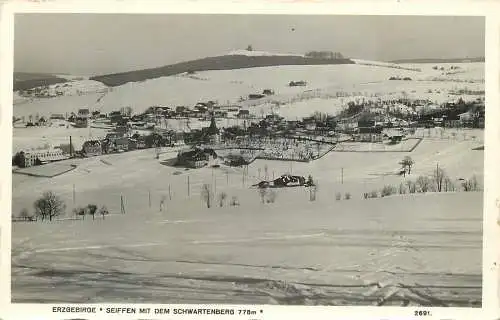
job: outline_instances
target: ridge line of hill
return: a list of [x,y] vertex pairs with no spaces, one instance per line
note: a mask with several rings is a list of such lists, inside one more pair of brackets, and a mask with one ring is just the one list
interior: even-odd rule
[[129,82],[138,82],[156,78],[186,73],[202,71],[243,69],[245,68],[264,67],[287,65],[311,65],[344,64],[354,64],[355,62],[349,59],[332,59],[310,58],[299,56],[288,55],[282,56],[257,56],[235,55],[210,57],[173,64],[161,67],[139,70],[90,77],[89,79],[101,82],[106,85],[112,87],[122,85]]

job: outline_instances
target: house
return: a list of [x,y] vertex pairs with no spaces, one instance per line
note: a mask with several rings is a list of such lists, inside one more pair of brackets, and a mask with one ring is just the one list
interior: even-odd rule
[[302,80],[300,81],[291,81],[289,84],[290,87],[297,86],[306,86],[307,84],[307,82]]
[[140,136],[134,139],[131,138],[127,141],[129,141],[129,146],[128,148],[129,150],[144,149],[146,148],[146,144],[145,139],[143,136]]
[[177,160],[177,164],[191,168],[199,168],[207,166],[210,158],[210,154],[201,149],[195,149],[188,151],[182,151],[178,153]]
[[250,100],[255,100],[260,99],[265,97],[265,94],[249,94],[248,97]]
[[121,122],[123,119],[123,118],[122,114],[118,111],[112,111],[114,112],[109,113],[108,117],[109,117],[111,123],[114,124]]
[[461,123],[460,118],[458,115],[451,115],[449,116],[444,118],[443,125],[448,128],[457,128],[461,127]]
[[114,133],[115,132],[121,136],[125,136],[128,132],[128,128],[127,126],[123,126],[119,125],[114,129]]
[[89,117],[90,115],[90,110],[87,108],[81,108],[83,109],[79,109],[77,115],[81,117]]
[[82,154],[86,157],[97,156],[102,154],[102,146],[100,141],[98,140],[88,140],[83,143],[82,148]]
[[382,142],[383,140],[382,128],[380,127],[358,127],[355,134],[354,135],[354,141],[359,142]]
[[78,128],[84,128],[88,127],[88,118],[86,117],[77,116],[74,121],[75,125],[74,126]]
[[68,156],[64,154],[62,149],[58,148],[50,148],[52,149],[31,150],[23,151],[19,152],[19,163],[20,167],[27,167],[44,164],[50,162],[63,160],[68,158]]
[[250,116],[249,110],[243,109],[241,111],[240,109],[237,115],[238,118],[249,118]]
[[122,137],[117,139],[114,142],[115,151],[121,152],[130,150],[129,149],[129,142],[127,138]]
[[65,120],[65,116],[63,114],[55,113],[53,114],[51,114],[50,119],[53,120]]

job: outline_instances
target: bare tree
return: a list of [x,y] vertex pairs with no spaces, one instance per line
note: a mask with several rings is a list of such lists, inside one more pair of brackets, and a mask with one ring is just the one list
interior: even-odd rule
[[311,201],[315,201],[318,189],[318,185],[314,183],[308,186],[309,192],[309,200]]
[[262,203],[265,203],[266,196],[268,192],[267,188],[259,188],[258,190],[261,200]]
[[436,188],[437,192],[442,192],[443,188],[443,184],[444,184],[447,177],[445,172],[442,168],[438,167],[435,168],[433,175],[433,179],[436,184]]
[[456,191],[456,189],[455,185],[452,180],[448,177],[445,177],[444,184],[444,190],[445,192]]
[[94,221],[95,219],[95,214],[97,211],[97,206],[94,204],[91,204],[87,205],[87,210],[88,214],[92,215]]
[[83,207],[78,207],[73,209],[73,213],[77,218],[81,216],[83,219],[84,221],[85,219],[86,209]]
[[406,194],[406,189],[403,183],[400,183],[399,188],[399,194]]
[[408,188],[408,192],[411,194],[415,193],[416,191],[416,183],[414,181],[408,180],[406,183]]
[[51,222],[53,218],[58,216],[65,212],[66,206],[63,200],[52,191],[47,191],[42,194],[41,198],[37,199],[34,203],[35,212],[37,216],[41,217],[42,221],[48,218]]
[[102,216],[103,220],[105,219],[105,216],[109,214],[109,212],[106,206],[102,206],[99,212]]
[[419,189],[419,191],[424,193],[430,191],[431,182],[429,178],[425,176],[419,176],[417,179],[416,184],[418,185]]
[[473,177],[462,182],[462,186],[466,192],[478,191],[479,189],[479,184],[476,176],[474,175]]
[[403,160],[400,163],[401,166],[406,170],[407,170],[408,174],[411,174],[411,170],[413,165],[414,165],[414,160],[409,156],[405,156]]
[[201,196],[204,203],[205,202],[207,206],[207,208],[211,208],[213,195],[211,188],[212,187],[208,184],[203,184],[201,192]]
[[267,197],[266,202],[269,203],[274,203],[276,201],[277,193],[275,190],[269,190],[267,194]]

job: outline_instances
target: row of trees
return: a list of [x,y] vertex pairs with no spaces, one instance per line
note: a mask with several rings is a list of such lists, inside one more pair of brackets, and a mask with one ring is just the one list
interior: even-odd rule
[[[22,209],[18,217],[12,217],[27,221],[35,221],[39,220],[44,221],[51,221],[57,217],[63,215],[66,210],[66,204],[58,195],[51,191],[47,191],[42,194],[42,196],[33,202],[34,211],[30,213],[27,208]],[[78,207],[73,210],[74,216],[85,218],[86,215],[91,215],[94,221],[96,214],[100,214],[103,219],[109,214],[109,212],[105,205],[98,210],[97,204],[89,204],[84,207]]]

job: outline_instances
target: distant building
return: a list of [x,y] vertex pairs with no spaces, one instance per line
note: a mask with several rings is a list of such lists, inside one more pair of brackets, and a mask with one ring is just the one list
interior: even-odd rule
[[114,141],[114,146],[116,151],[120,152],[121,151],[128,151],[129,149],[129,142],[127,138],[119,138]]
[[239,111],[237,115],[238,118],[249,118],[250,116],[250,112],[248,111],[250,110],[243,109],[239,110]]
[[129,150],[133,150],[142,149],[146,148],[146,144],[145,139],[143,136],[140,136],[134,139],[131,138],[127,141],[129,141]]
[[63,114],[55,113],[53,114],[51,114],[50,117],[51,120],[65,120],[65,116]]
[[306,86],[307,84],[307,82],[302,80],[298,81],[291,81],[289,84],[290,87],[299,86]]
[[88,118],[86,117],[77,116],[74,121],[75,125],[75,127],[80,128],[87,128],[88,126]]
[[215,152],[212,150],[193,149],[195,150],[183,151],[179,152],[177,159],[177,164],[191,168],[200,168],[208,165],[211,156],[216,158]]
[[250,100],[255,100],[260,99],[265,97],[265,94],[249,94],[248,97]]
[[354,141],[359,142],[382,142],[383,140],[382,127],[358,127],[355,134],[354,135]]
[[23,151],[19,152],[19,157],[20,161],[19,162],[20,167],[27,167],[49,163],[50,162],[63,160],[68,158],[68,156],[64,154],[62,149],[56,148],[51,148],[53,149],[31,150]]
[[101,155],[103,151],[101,142],[98,140],[88,140],[83,143],[82,148],[82,154],[86,157],[96,156]]
[[90,110],[87,108],[83,108],[78,110],[78,114],[77,115],[81,117],[89,117],[90,115]]
[[451,128],[457,128],[461,127],[461,123],[460,118],[458,115],[451,115],[447,117],[446,117],[443,122],[444,127]]

